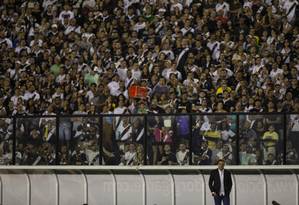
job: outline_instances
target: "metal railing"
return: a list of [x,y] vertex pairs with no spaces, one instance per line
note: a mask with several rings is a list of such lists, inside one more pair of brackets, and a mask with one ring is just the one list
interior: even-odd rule
[[224,158],[229,165],[287,165],[298,164],[299,140],[299,113],[187,113],[179,114],[137,114],[113,115],[109,114],[91,115],[62,115],[40,116],[22,116],[0,117],[0,165],[115,165],[129,165],[133,166],[152,165],[213,165],[219,158]]

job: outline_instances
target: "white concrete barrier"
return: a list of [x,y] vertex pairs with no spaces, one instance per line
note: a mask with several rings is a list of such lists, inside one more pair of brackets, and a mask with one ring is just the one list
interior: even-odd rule
[[[92,205],[206,205],[213,204],[213,200],[210,193],[208,185],[209,173],[211,169],[215,169],[215,166],[188,166],[184,167],[174,166],[150,166],[130,167],[108,166],[6,166],[0,168],[0,205],[81,205],[85,204]],[[231,195],[231,205],[271,205],[273,200],[275,200],[283,205],[298,205],[299,187],[298,180],[299,166],[226,166],[232,172],[233,182],[233,189]]]

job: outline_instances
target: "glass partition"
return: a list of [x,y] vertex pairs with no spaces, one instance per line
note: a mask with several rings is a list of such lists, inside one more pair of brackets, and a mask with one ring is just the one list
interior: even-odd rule
[[239,141],[239,157],[241,165],[278,165],[283,163],[283,115],[246,115],[244,114],[239,117],[240,136]]
[[175,117],[175,138],[174,136],[175,141],[174,141],[176,156],[177,164],[180,165],[189,165],[190,163],[190,146],[191,134],[191,130],[190,132],[192,120],[191,116],[184,114],[181,115]]
[[287,129],[287,133],[286,150],[286,164],[292,165],[299,164],[298,156],[299,150],[299,114],[293,114],[288,116],[287,117],[287,126],[286,124]]
[[15,165],[56,165],[56,145],[57,141],[56,128],[56,117],[18,117],[16,120],[16,148]]
[[147,156],[149,165],[189,165],[190,160],[190,140],[191,134],[190,129],[191,117],[187,114],[181,114],[183,115],[172,116],[168,115],[162,116],[147,116],[147,128],[148,126],[147,135],[148,136],[147,143]]
[[211,165],[216,164],[217,160],[221,159],[225,160],[227,165],[231,165],[236,164],[236,159],[235,155],[236,151],[236,115],[197,115],[193,116],[192,123],[193,123],[192,130],[192,163],[195,165]]
[[103,141],[102,139],[103,147],[103,163],[106,165],[142,165],[146,163],[144,161],[145,157],[144,141],[145,139],[144,120],[144,116],[110,116],[108,117],[103,117]]
[[148,153],[147,151],[148,163],[150,165],[176,165],[178,164],[176,156],[176,118],[173,116],[147,116],[147,128],[148,128],[147,132],[148,140],[147,138]]
[[59,144],[59,150],[58,154],[59,160],[58,160],[60,165],[99,165],[101,161],[100,155],[99,142],[99,131],[100,127],[99,118],[91,117],[59,117]]
[[0,165],[10,165],[14,162],[12,160],[13,158],[13,119],[11,118],[0,118]]
[[298,154],[299,150],[299,114],[243,113],[230,114],[222,113],[203,113],[195,114],[182,113],[173,115],[164,114],[154,115],[130,115],[68,116],[17,116],[10,118],[0,117],[0,165],[116,165],[125,166],[148,165],[214,165],[220,159],[224,159],[227,165],[264,165],[299,164]]

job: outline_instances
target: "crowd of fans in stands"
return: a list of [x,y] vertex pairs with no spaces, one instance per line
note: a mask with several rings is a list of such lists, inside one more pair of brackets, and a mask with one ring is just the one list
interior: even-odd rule
[[[254,112],[299,111],[298,65],[299,53],[298,19],[296,18],[297,0],[272,1],[268,0],[229,1],[197,0],[181,1],[177,0],[167,1],[112,0],[62,1],[51,0],[37,1],[25,1],[3,0],[0,10],[1,17],[0,21],[1,65],[0,101],[1,115],[56,113],[102,113],[113,112],[122,103],[132,113],[149,112],[165,112],[168,106],[172,113],[185,106],[188,112],[226,112],[237,111]],[[141,102],[128,98],[128,87],[135,84],[149,88],[148,98]],[[158,108],[152,108],[156,103]]]
[[[299,112],[299,21],[297,0],[158,0],[22,0],[1,0],[0,9],[0,116],[24,115],[87,114],[161,113],[254,112]],[[282,129],[277,122],[250,118],[244,125],[249,124],[246,129],[257,129],[259,120],[263,122],[263,129],[257,137],[265,141],[267,145],[276,145],[282,136]],[[19,127],[21,135],[27,136],[38,133],[47,143],[54,134],[55,122],[38,120],[30,130],[25,123]],[[222,132],[230,132],[232,140],[237,131],[227,119],[215,120],[207,117],[197,127],[201,136],[206,137],[204,123],[220,133],[216,138],[223,143]],[[59,139],[65,141],[66,151],[71,145],[67,142],[83,129],[79,121],[68,119],[60,125]],[[168,123],[165,119],[153,124],[150,135],[155,139],[158,135],[157,128],[162,133],[173,131],[177,135],[180,122]],[[298,116],[294,115],[289,122],[292,156],[297,159],[298,150],[292,148],[298,144],[295,136],[299,133]],[[103,124],[107,136],[112,136],[109,130],[114,130],[113,136],[117,138],[122,132],[117,132],[118,126],[126,127],[123,119],[107,119]],[[147,89],[147,95],[144,99],[130,98],[128,90],[133,84]],[[163,164],[163,154],[168,147],[157,145],[153,150],[152,163]],[[264,146],[256,151],[255,155],[265,155],[263,164],[269,158],[277,158],[276,152]],[[249,139],[243,139],[240,152],[254,152],[253,147],[248,147]],[[5,155],[9,148],[8,137],[3,137],[1,152]],[[229,153],[233,151],[230,140],[222,145],[228,154],[229,160],[233,161]],[[177,151],[191,148],[184,141],[176,142]],[[112,141],[106,143],[110,150],[104,148],[104,154],[113,158]],[[144,147],[127,143],[126,149],[131,150],[138,149],[143,152]],[[84,145],[78,141],[76,145],[89,146],[92,151],[97,144],[94,139],[90,144]],[[21,139],[20,156],[31,148],[24,148]],[[0,120],[3,125],[11,126],[9,121]],[[44,149],[49,151],[50,156],[54,149],[49,146]],[[119,163],[126,164],[125,153]],[[204,147],[207,141],[201,140],[199,146]],[[144,134],[144,130],[140,129],[136,136]],[[179,157],[185,162],[190,159]],[[184,139],[186,133],[179,133]],[[244,165],[251,161],[246,158]],[[224,152],[217,157],[223,158]]]

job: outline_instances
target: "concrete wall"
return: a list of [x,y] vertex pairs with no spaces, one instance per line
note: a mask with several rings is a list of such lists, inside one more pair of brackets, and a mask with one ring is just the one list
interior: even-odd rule
[[[209,170],[186,170],[150,169],[139,170],[133,169],[115,170],[111,169],[75,170],[62,169],[56,170],[45,169],[41,170],[28,170],[0,169],[0,205],[80,205],[84,204],[93,205],[199,205],[214,204],[208,186]],[[283,205],[298,205],[298,170],[265,170],[247,169],[237,170],[231,169],[234,184],[231,196],[231,205],[270,205],[273,199],[279,202]]]

